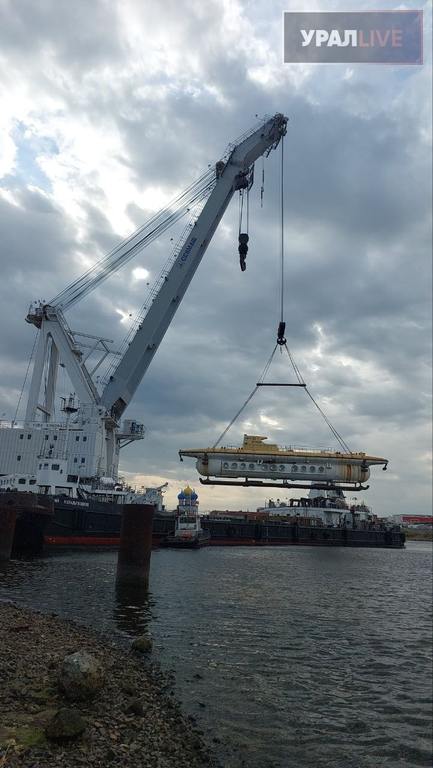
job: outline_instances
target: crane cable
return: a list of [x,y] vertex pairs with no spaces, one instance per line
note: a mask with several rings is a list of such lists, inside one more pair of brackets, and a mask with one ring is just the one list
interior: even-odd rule
[[280,202],[281,206],[280,213],[280,234],[281,238],[280,243],[280,251],[281,249],[280,258],[280,323],[284,323],[284,136],[281,137],[281,168],[280,191]]
[[284,336],[285,331],[284,310],[284,278],[285,268],[284,258],[285,254],[284,231],[284,136],[281,140],[281,165],[280,188],[280,292],[280,320],[278,330],[277,342],[280,346],[281,351],[285,347],[292,367],[299,385],[303,387],[306,393],[311,400],[345,453],[350,453],[351,451],[348,445],[343,438],[332,424],[309,390],[295,361],[290,351]]
[[292,367],[299,384],[301,385],[326,423],[343,450],[344,453],[351,453],[351,450],[348,445],[340,434],[330,421],[309,390],[295,361],[286,343],[283,345],[286,350]]
[[248,404],[252,399],[258,390],[260,385],[263,381],[269,369],[273,359],[278,346],[276,343],[273,350],[265,366],[258,382],[241,407],[237,412],[228,425],[223,431],[214,444],[211,448],[216,448],[221,441],[225,436],[230,429],[237,420]]
[[181,234],[179,239],[174,246],[171,255],[163,266],[157,278],[150,287],[147,295],[143,304],[133,320],[129,329],[126,334],[117,351],[118,355],[111,358],[107,358],[107,364],[100,376],[100,385],[104,386],[108,383],[110,376],[114,374],[121,360],[129,345],[145,318],[158,292],[175,260],[178,256],[182,246],[185,242],[188,234],[195,223],[197,219],[200,203],[197,203],[195,208],[190,210],[191,216],[190,220],[185,226]]
[[190,185],[170,203],[154,215],[131,235],[116,246],[105,256],[100,259],[48,303],[65,310],[81,299],[111,275],[118,270],[140,251],[154,241],[159,236],[190,211],[191,207],[199,203],[205,203],[216,183],[216,177],[214,171],[208,169],[201,177]]
[[17,418],[21,402],[27,381],[28,376],[30,368],[33,358],[37,342],[39,338],[39,330],[37,330],[34,340],[24,379],[20,393],[15,412],[12,422],[13,427],[17,421]]
[[[241,407],[211,448],[216,448],[239,417],[252,399],[263,382],[272,363],[276,351],[279,346],[281,351],[285,348],[299,386],[303,388],[310,399],[322,417],[342,449],[344,453],[351,453],[351,449],[323,411],[309,390],[284,337],[285,330],[284,311],[284,251],[285,247],[284,240],[284,137],[281,137],[281,166],[280,189],[280,223],[281,227],[280,240],[280,317],[277,341],[258,382]],[[243,199],[241,195],[240,204],[240,228],[242,220]]]
[[239,228],[238,235],[241,235],[244,216],[244,198],[246,198],[245,211],[246,226],[245,231],[246,234],[249,234],[249,215],[250,217],[249,208],[250,208],[249,201],[249,194],[250,190],[248,188],[245,190],[243,189],[239,190]]
[[[96,288],[112,274],[116,272],[139,252],[150,244],[181,218],[188,213],[191,206],[205,202],[211,193],[217,181],[217,176],[213,167],[209,165],[207,170],[200,178],[193,182],[170,203],[154,215],[131,235],[116,246],[106,255],[98,260],[83,274],[72,282],[48,303],[66,310]],[[267,114],[259,123],[243,133],[233,142],[228,145],[222,157],[224,164],[228,163],[236,147],[264,125],[271,117]],[[278,139],[274,144],[267,149],[266,156],[277,145]]]
[[240,235],[242,231],[243,211],[244,200],[243,195],[243,191],[241,188],[239,191],[239,228],[238,235]]
[[263,202],[265,187],[264,188],[265,180],[265,173],[264,156],[262,156],[262,174],[261,178],[260,199],[260,207],[263,208]]

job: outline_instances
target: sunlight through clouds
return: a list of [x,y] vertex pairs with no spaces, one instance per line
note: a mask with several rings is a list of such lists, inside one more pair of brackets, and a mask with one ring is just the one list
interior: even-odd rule
[[136,281],[140,281],[148,279],[150,274],[147,269],[146,269],[142,267],[137,267],[132,270],[132,275],[134,280]]

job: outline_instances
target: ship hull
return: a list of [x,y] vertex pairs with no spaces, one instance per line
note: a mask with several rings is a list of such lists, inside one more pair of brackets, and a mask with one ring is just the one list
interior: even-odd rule
[[[209,546],[270,546],[293,545],[326,546],[372,547],[400,548],[404,546],[404,535],[399,530],[361,529],[304,526],[275,521],[267,521],[261,522],[220,520],[202,517],[202,527],[210,536]],[[55,516],[45,535],[47,546],[117,546],[119,542],[120,524],[120,514],[118,506],[98,502],[77,502],[67,499],[55,499]],[[155,545],[161,544],[166,538],[174,534],[175,518],[156,514],[154,520],[153,541]]]
[[45,513],[41,513],[30,511],[23,511],[18,516],[16,522],[12,550],[12,554],[23,554],[31,556],[43,553],[45,542],[45,531],[49,523],[49,519]]
[[[107,547],[117,547],[120,541],[121,513],[121,506],[117,504],[90,500],[84,501],[59,497],[54,497],[54,517],[46,529],[44,535],[45,545],[49,547],[74,546]],[[153,542],[156,546],[165,537],[174,532],[175,518],[155,515],[154,519]]]
[[190,538],[185,538],[174,535],[170,535],[161,540],[160,546],[165,548],[186,549],[199,549],[211,545],[210,536],[207,532],[206,535],[198,536],[193,536]]
[[211,537],[210,546],[275,546],[288,545],[340,547],[369,547],[404,548],[405,534],[398,530],[356,529],[327,526],[320,527],[277,522],[262,522],[211,520],[202,520],[202,527],[210,532]]
[[[356,529],[340,527],[302,525],[279,521],[226,520],[202,517],[201,522],[203,530],[209,534],[208,546],[281,546],[288,545],[340,547],[369,547],[400,548],[404,547],[405,535],[398,529],[360,528]],[[54,516],[45,522],[45,527],[42,538],[46,547],[50,548],[75,546],[80,547],[117,547],[120,539],[121,512],[118,505],[94,501],[82,501],[59,497],[54,497]],[[154,515],[153,534],[153,544],[159,547],[169,537],[173,536],[175,528],[175,517],[159,515]],[[41,536],[39,531],[37,542],[41,542]]]
[[44,547],[45,532],[54,516],[54,511],[52,500],[48,496],[29,492],[22,493],[15,491],[1,493],[0,500],[7,508],[10,503],[11,509],[15,509],[16,515],[13,531],[12,550],[12,555],[23,555],[32,556],[42,554]]

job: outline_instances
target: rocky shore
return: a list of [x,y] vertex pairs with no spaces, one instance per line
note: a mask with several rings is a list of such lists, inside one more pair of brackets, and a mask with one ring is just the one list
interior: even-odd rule
[[[66,768],[120,766],[124,768],[202,768],[216,765],[190,718],[186,718],[169,692],[167,678],[148,661],[150,642],[145,639],[127,652],[97,634],[57,617],[36,613],[9,603],[0,603],[0,768]],[[79,663],[94,689],[83,693],[67,687],[78,682],[72,677]]]

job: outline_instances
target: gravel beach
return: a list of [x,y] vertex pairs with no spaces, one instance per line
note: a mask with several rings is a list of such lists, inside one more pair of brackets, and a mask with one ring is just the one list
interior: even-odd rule
[[[191,720],[183,715],[178,704],[169,693],[168,678],[148,661],[148,656],[118,648],[112,641],[63,619],[30,611],[9,603],[0,603],[0,768],[45,768],[65,768],[81,766],[121,766],[125,768],[202,768],[216,765]],[[105,673],[105,684],[93,699],[76,702],[67,701],[58,684],[60,670],[65,656],[79,651],[91,653],[101,664]],[[47,736],[47,729],[58,711],[64,708],[75,710],[86,726],[83,734],[71,740],[57,742]]]

